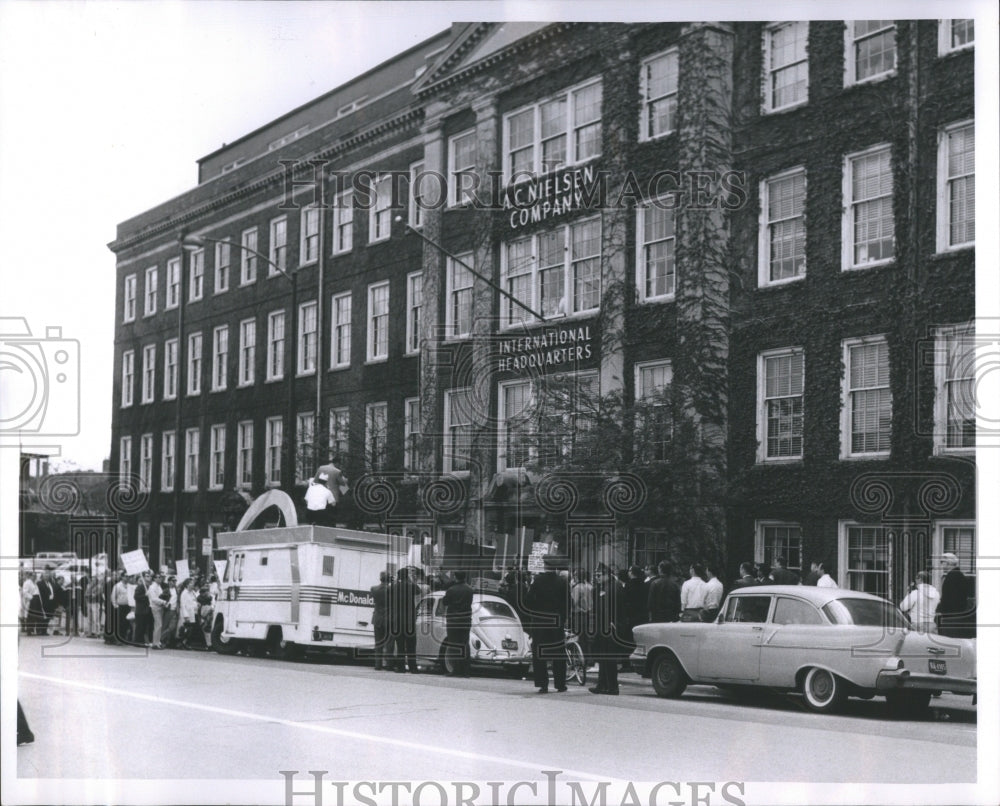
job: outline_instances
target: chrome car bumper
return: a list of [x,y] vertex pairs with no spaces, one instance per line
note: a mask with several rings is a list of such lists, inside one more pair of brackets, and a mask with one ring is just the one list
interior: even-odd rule
[[907,669],[899,670],[884,670],[880,672],[876,681],[876,692],[882,694],[893,691],[904,690],[917,690],[946,691],[958,694],[976,695],[977,691],[977,678],[964,678],[926,673],[914,673]]

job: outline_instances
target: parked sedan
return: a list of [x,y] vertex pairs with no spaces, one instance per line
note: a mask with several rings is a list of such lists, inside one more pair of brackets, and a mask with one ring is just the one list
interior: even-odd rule
[[900,715],[925,711],[933,692],[976,695],[976,647],[973,639],[955,639],[911,630],[908,621],[892,603],[870,594],[843,589],[771,585],[740,589],[729,594],[714,623],[653,623],[634,628],[635,650],[630,659],[634,670],[651,680],[660,697],[679,697],[689,683],[712,684],[724,687],[756,686],[802,693],[807,707],[816,712],[835,712],[848,696],[885,696],[893,712]]
[[[469,652],[472,666],[504,668],[515,674],[526,674],[531,658],[530,644],[519,619],[508,603],[498,596],[478,593],[473,597]],[[435,666],[452,672],[450,659],[446,658],[443,649],[447,630],[442,591],[436,591],[419,600],[417,611],[417,651],[418,664]]]

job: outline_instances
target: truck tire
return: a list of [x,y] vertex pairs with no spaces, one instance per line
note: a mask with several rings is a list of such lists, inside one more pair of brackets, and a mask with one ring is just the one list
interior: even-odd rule
[[272,659],[279,660],[295,660],[299,658],[301,653],[301,648],[293,642],[284,640],[283,635],[280,628],[272,628],[268,635],[266,645],[268,654]]
[[236,654],[239,649],[239,644],[237,640],[230,637],[224,636],[223,631],[224,624],[223,619],[220,615],[214,623],[211,635],[211,646],[213,650],[222,655],[229,655]]

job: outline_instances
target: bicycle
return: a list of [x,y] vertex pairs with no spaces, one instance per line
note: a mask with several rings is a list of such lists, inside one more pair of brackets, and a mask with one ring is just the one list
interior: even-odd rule
[[587,679],[587,667],[584,654],[580,645],[576,634],[569,630],[566,631],[565,649],[567,658],[567,666],[566,675],[567,681],[574,680],[581,686],[586,685]]

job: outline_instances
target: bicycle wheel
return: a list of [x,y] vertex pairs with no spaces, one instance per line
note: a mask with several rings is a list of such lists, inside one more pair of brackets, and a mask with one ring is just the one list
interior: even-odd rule
[[587,675],[587,670],[584,655],[579,645],[576,641],[567,641],[566,645],[567,663],[567,679],[576,681],[581,686],[586,685]]

